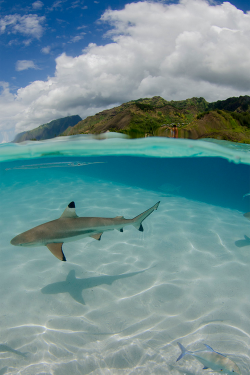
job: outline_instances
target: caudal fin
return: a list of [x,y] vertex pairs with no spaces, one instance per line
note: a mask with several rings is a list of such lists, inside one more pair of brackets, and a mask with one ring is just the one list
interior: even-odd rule
[[134,223],[133,224],[134,227],[140,231],[142,231],[144,230],[142,224],[142,223],[155,209],[156,211],[160,203],[160,201],[159,201],[152,207],[146,211],[137,216],[133,219],[132,219]]
[[181,354],[180,355],[177,359],[176,362],[180,360],[182,358],[187,354],[189,353],[183,345],[178,342],[177,343],[179,346],[181,350]]

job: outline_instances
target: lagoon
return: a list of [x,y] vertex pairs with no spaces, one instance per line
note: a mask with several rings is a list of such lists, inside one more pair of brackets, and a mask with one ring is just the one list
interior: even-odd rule
[[[0,146],[1,200],[1,237],[0,374],[61,374],[200,374],[204,373],[201,364],[188,356],[176,363],[179,353],[178,341],[191,350],[203,349],[203,343],[212,346],[214,350],[228,355],[240,368],[243,375],[249,374],[250,300],[248,296],[250,281],[250,222],[242,215],[250,209],[250,164],[250,146],[220,141],[195,141],[152,137],[133,140],[118,137],[111,134],[107,140],[83,136],[65,137],[52,140],[19,144],[5,144]],[[100,242],[90,237],[77,241],[62,245],[68,262],[60,262],[44,247],[15,247],[9,241],[18,234],[50,220],[58,219],[71,200],[75,202],[78,216],[134,217],[161,200],[159,208],[143,222],[144,232],[137,231],[133,226],[126,227],[123,233],[112,231],[104,233]]]

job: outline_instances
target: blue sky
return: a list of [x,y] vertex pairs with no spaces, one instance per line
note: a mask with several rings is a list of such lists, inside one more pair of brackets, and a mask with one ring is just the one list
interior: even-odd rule
[[209,101],[235,96],[249,94],[249,75],[250,5],[249,0],[233,0],[229,3],[199,0],[132,2],[121,0],[88,0],[26,1],[0,0],[0,79],[2,87],[0,94],[0,142],[11,140],[16,133],[36,127],[41,124],[63,116],[77,114],[84,117],[126,101],[148,96],[160,95],[169,100],[176,100],[194,96],[203,96]]
[[[72,1],[65,0],[51,1],[21,1],[5,0],[0,2],[1,16],[2,22],[1,26],[6,28],[4,33],[2,30],[0,49],[0,81],[7,81],[11,83],[13,91],[18,87],[25,86],[34,80],[41,79],[45,79],[49,75],[53,75],[55,70],[55,57],[64,52],[72,56],[76,56],[81,54],[83,48],[90,43],[105,44],[110,41],[103,37],[107,28],[104,24],[98,23],[98,21],[107,8],[117,9],[121,9],[125,6],[126,2],[121,0],[105,1],[80,0]],[[34,64],[29,67],[28,63],[17,66],[17,61],[33,61]],[[32,24],[30,29],[25,21]]]

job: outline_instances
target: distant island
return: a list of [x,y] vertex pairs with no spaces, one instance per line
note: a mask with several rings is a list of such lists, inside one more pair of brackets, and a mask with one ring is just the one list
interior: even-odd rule
[[79,134],[99,134],[107,132],[117,132],[125,134],[133,138],[152,136],[160,136],[167,137],[171,136],[171,130],[175,124],[177,126],[179,138],[199,139],[204,138],[210,138],[250,144],[250,97],[246,96],[234,97],[212,103],[208,103],[204,98],[193,98],[180,101],[167,101],[159,96],[151,98],[143,98],[136,100],[132,100],[117,107],[100,112],[83,120],[78,116],[71,116],[61,119],[55,120],[48,124],[42,125],[37,128],[27,132],[20,133],[15,137],[14,142],[20,142],[27,139],[36,140],[52,138],[56,136],[67,136]]
[[22,141],[31,140],[41,140],[50,139],[58,136],[62,133],[69,127],[71,127],[75,125],[80,121],[83,119],[78,115],[73,115],[75,116],[70,116],[54,120],[48,123],[41,125],[38,127],[29,131],[27,131],[17,134],[13,141],[15,143],[24,142]]

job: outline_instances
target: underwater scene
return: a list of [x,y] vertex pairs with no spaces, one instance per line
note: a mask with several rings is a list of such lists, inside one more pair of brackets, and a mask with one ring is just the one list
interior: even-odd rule
[[13,375],[132,375],[147,374],[195,375],[223,373],[249,375],[250,368],[250,146],[222,141],[200,141],[160,138],[126,139],[110,135],[108,139],[97,139],[85,136],[67,137],[38,142],[10,143],[0,145],[1,238],[0,259],[0,374]]

